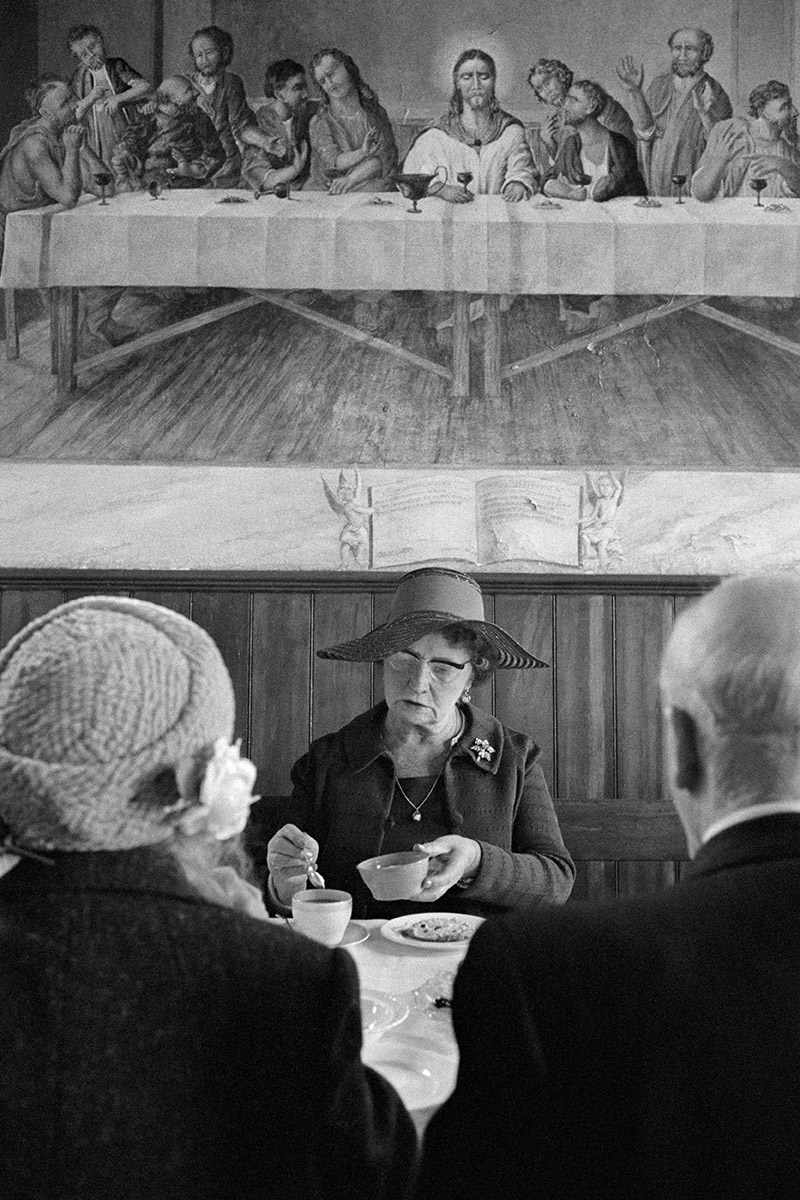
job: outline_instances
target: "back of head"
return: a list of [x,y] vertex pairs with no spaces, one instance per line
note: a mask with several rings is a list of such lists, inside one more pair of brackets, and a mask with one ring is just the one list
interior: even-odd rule
[[684,710],[697,724],[719,809],[726,810],[784,797],[800,772],[800,579],[787,575],[734,578],[711,592],[679,617],[664,654],[661,681],[665,704]]
[[212,639],[192,621],[159,606],[129,599],[97,596],[64,604],[26,626],[0,654],[0,822],[13,844],[34,849],[77,851],[122,850],[163,841],[174,832],[174,812],[191,810],[198,801],[199,781],[219,739],[231,739],[235,703],[228,671]]

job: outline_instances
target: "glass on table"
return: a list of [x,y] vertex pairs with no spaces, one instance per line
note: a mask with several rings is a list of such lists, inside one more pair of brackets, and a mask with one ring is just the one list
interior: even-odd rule
[[761,192],[767,187],[767,179],[760,177],[756,177],[750,180],[750,188],[756,192],[756,207],[764,207],[761,203],[760,196]]
[[98,171],[93,174],[94,180],[101,189],[101,200],[100,202],[102,206],[107,206],[106,193],[106,187],[111,183],[113,178],[111,174],[105,171]]
[[456,176],[457,181],[461,184],[464,190],[468,190],[468,186],[472,181],[474,177],[473,172],[466,170],[458,173]]
[[687,175],[684,173],[674,173],[671,178],[672,183],[678,188],[677,204],[683,204],[682,195],[682,190],[687,181]]

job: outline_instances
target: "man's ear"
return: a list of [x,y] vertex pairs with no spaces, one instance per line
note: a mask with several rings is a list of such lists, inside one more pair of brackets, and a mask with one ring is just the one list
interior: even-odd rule
[[669,707],[667,718],[672,730],[675,752],[675,784],[679,789],[694,794],[701,790],[705,781],[705,775],[700,748],[700,737],[697,723],[691,715],[681,708]]

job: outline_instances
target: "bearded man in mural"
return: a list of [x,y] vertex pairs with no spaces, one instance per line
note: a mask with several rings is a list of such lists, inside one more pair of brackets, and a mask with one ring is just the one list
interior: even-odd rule
[[459,56],[453,69],[453,90],[448,111],[432,126],[420,134],[412,144],[404,163],[405,173],[433,174],[441,164],[447,168],[447,182],[430,192],[451,203],[465,203],[473,200],[475,194],[501,194],[506,201],[517,202],[530,197],[538,190],[537,174],[522,122],[502,109],[496,99],[496,65],[489,53],[470,47]]
[[705,202],[719,197],[750,196],[753,179],[762,178],[767,185],[762,189],[765,198],[775,199],[800,196],[800,153],[797,147],[797,115],[788,86],[778,80],[771,80],[753,89],[749,97],[749,115],[720,122],[711,133],[706,149],[691,182],[691,191],[694,198]]
[[[572,132],[566,113],[568,94],[574,82],[574,74],[566,64],[556,59],[540,58],[529,71],[528,82],[538,101],[552,109],[539,129],[539,137],[549,157],[544,167],[545,172],[557,155],[559,144],[565,135]],[[602,107],[594,114],[599,123],[607,129],[626,138],[632,145],[636,146],[636,136],[630,116],[622,105],[604,91]]]
[[674,31],[668,41],[671,57],[671,70],[655,77],[645,92],[643,67],[627,55],[617,65],[618,77],[625,86],[639,144],[643,173],[651,195],[670,195],[672,190],[672,176],[680,173],[689,179],[697,168],[711,131],[718,122],[732,117],[732,107],[728,96],[720,84],[707,73],[705,68],[713,53],[713,39],[709,33],[699,28],[685,28]]
[[[57,204],[67,209],[73,208],[84,191],[100,195],[101,189],[96,179],[108,172],[109,168],[86,143],[86,129],[76,119],[77,101],[67,84],[51,76],[41,76],[28,90],[25,96],[33,115],[12,129],[8,143],[0,152],[0,266],[2,262],[6,218],[10,213]],[[101,352],[132,338],[136,332],[112,319],[112,312],[125,289],[93,287],[81,289],[81,345],[84,353]]]

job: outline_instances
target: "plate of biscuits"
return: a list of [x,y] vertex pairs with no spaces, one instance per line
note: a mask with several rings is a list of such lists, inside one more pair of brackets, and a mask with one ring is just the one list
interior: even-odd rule
[[382,936],[395,943],[430,950],[457,950],[466,948],[475,931],[483,923],[483,918],[471,915],[456,913],[433,912],[422,914],[418,913],[394,918],[384,923],[379,930]]

